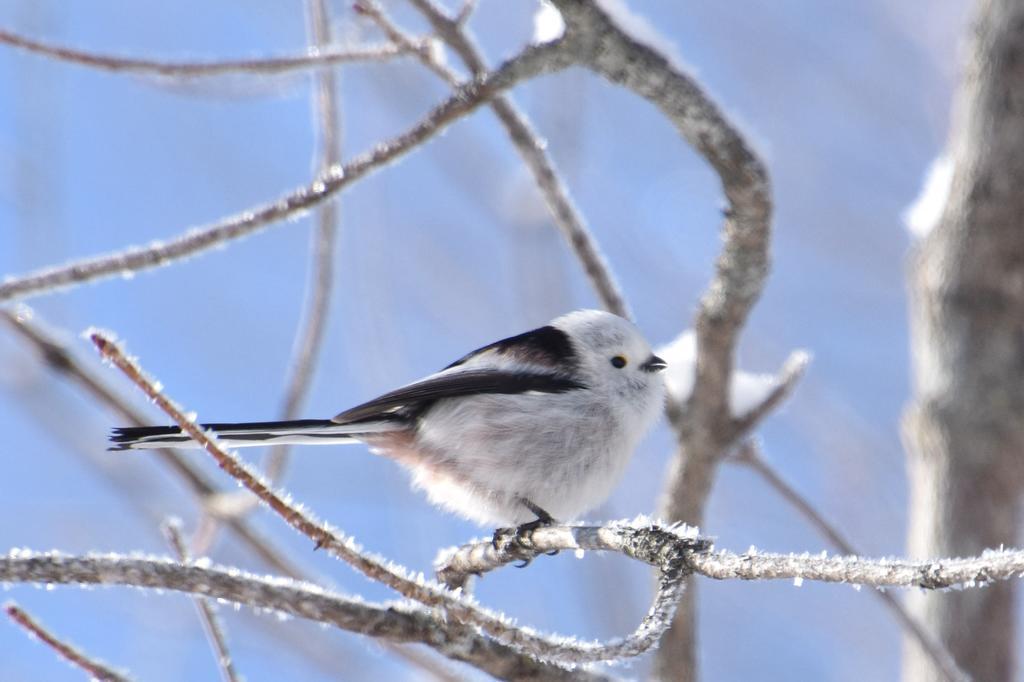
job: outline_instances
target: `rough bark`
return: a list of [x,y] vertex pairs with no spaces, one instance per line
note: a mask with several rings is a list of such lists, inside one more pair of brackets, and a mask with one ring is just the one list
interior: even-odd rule
[[[1018,0],[980,0],[971,38],[971,47],[957,99],[949,150],[955,167],[950,194],[939,221],[914,253],[910,277],[912,345],[915,395],[903,422],[909,455],[910,498],[908,545],[912,556],[965,556],[1018,541],[1018,502],[1022,478],[1021,457],[1024,452],[1024,189],[1024,4]],[[964,670],[978,681],[1013,679],[1015,630],[1013,608],[1015,583],[1007,582],[982,590],[912,595],[912,608],[943,641]],[[905,680],[942,679],[932,661],[908,638],[903,659]]]

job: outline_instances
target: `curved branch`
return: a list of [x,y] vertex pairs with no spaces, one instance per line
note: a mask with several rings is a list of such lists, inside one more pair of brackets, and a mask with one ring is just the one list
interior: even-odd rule
[[405,604],[373,604],[334,593],[316,585],[283,578],[261,577],[233,568],[204,567],[195,563],[186,565],[161,558],[130,558],[117,555],[78,556],[20,551],[0,558],[0,583],[93,584],[116,585],[165,589],[230,601],[256,608],[268,608],[290,615],[333,625],[344,630],[397,642],[419,642],[450,658],[469,663],[501,679],[600,680],[609,678],[581,671],[570,671],[534,660],[477,633],[473,628],[440,619],[425,609]]
[[[296,335],[281,420],[296,419],[309,390],[324,338],[333,288],[335,244],[337,240],[339,213],[337,202],[327,202],[319,208],[315,230],[312,239],[312,260],[305,311],[305,322]],[[319,73],[313,95],[313,106],[319,134],[319,149],[314,156],[319,172],[326,172],[341,161],[341,136],[336,73],[325,70]],[[315,47],[321,49],[329,46],[332,40],[328,11],[324,0],[312,0],[307,3],[308,29]],[[266,458],[264,467],[271,481],[280,481],[287,466],[289,446],[279,445],[271,448]]]
[[465,84],[408,131],[341,165],[335,165],[311,184],[296,190],[278,200],[225,219],[207,227],[188,230],[185,234],[167,242],[79,260],[66,265],[46,268],[17,278],[9,278],[0,285],[0,302],[20,298],[131,272],[154,268],[213,248],[227,241],[246,236],[281,220],[298,215],[326,201],[356,181],[388,164],[432,138],[456,120],[468,114],[503,91],[526,79],[566,67],[573,61],[563,42],[529,47],[486,77]]
[[166,77],[189,78],[217,76],[234,73],[268,75],[354,62],[381,61],[406,54],[408,49],[400,46],[389,44],[318,50],[310,50],[305,54],[266,58],[225,60],[217,61],[164,61],[149,59],[128,58],[85,51],[35,40],[8,30],[0,29],[0,42],[42,56],[83,66],[114,72],[123,72]]

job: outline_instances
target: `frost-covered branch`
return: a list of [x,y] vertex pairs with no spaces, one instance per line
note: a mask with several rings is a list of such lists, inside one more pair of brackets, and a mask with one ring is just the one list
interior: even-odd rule
[[8,602],[4,607],[7,614],[12,620],[29,632],[31,636],[39,640],[51,648],[60,656],[76,667],[87,673],[91,678],[105,682],[128,682],[128,678],[83,653],[73,646],[63,641],[44,627],[16,604]]
[[[222,624],[208,599],[204,597],[199,596],[192,598],[212,649],[224,682],[239,682],[240,679],[235,669],[232,656],[228,648]],[[180,521],[176,519],[169,519],[161,526],[167,541],[178,560],[183,564],[190,563],[189,553],[181,535]]]
[[529,47],[486,77],[465,84],[408,131],[376,146],[371,150],[342,165],[335,165],[309,185],[298,189],[271,203],[259,206],[205,227],[192,229],[166,243],[157,243],[145,248],[135,248],[76,261],[66,265],[50,267],[19,277],[9,278],[0,285],[0,302],[25,297],[131,272],[154,268],[213,248],[228,241],[246,236],[281,220],[299,215],[333,197],[356,181],[392,162],[429,140],[453,123],[504,91],[529,78],[563,68],[572,61],[566,50],[558,42]]
[[303,54],[276,57],[209,61],[167,61],[123,57],[80,50],[37,40],[0,28],[0,42],[45,57],[106,71],[179,78],[193,78],[217,76],[236,73],[267,75],[332,66],[345,63],[387,60],[407,53],[409,49],[392,44],[312,49]]
[[490,541],[479,541],[444,553],[439,559],[438,575],[457,583],[470,575],[483,573],[513,562],[534,558],[548,552],[566,550],[606,550],[617,551],[655,565],[685,564],[681,570],[718,580],[811,580],[830,583],[845,583],[857,587],[917,587],[930,590],[953,588],[980,588],[997,581],[1019,579],[1024,573],[1024,549],[988,550],[978,557],[938,559],[917,562],[891,558],[867,559],[855,556],[830,556],[825,553],[780,554],[776,553],[709,551],[709,540],[672,527],[625,523],[597,527],[551,526],[538,529],[531,536],[528,548],[494,549]]
[[396,642],[412,642],[426,644],[448,658],[466,662],[500,679],[577,680],[601,680],[607,677],[582,671],[570,671],[534,660],[478,633],[471,627],[440,619],[429,610],[406,603],[375,604],[338,594],[313,584],[283,578],[258,576],[233,568],[210,567],[200,560],[186,565],[164,558],[143,558],[114,555],[71,556],[51,553],[40,554],[20,549],[0,558],[0,583],[120,585],[170,590],[233,602],[255,608],[271,609],[286,614],[332,625],[344,630]]
[[[95,399],[116,413],[129,424],[136,426],[147,426],[150,422],[82,364],[53,333],[47,331],[34,318],[35,314],[29,307],[21,305],[14,311],[0,309],[0,316],[16,333],[35,347],[47,365],[60,375],[71,379]],[[236,518],[228,520],[228,526],[243,544],[270,567],[282,574],[296,578],[303,578],[303,571],[245,520]],[[154,449],[154,453],[186,486],[195,496],[202,506],[221,494],[199,469],[172,449]]]

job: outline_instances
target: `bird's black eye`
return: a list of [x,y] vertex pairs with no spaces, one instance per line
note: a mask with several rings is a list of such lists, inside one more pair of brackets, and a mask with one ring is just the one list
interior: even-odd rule
[[627,364],[627,360],[624,356],[618,355],[613,357],[612,357],[610,361],[613,367],[618,368],[624,368]]

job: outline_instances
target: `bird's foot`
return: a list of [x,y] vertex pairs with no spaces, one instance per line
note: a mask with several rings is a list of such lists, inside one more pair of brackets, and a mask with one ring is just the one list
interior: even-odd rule
[[[552,525],[556,522],[549,516],[545,514],[545,518],[539,518],[512,528],[499,528],[495,530],[491,543],[494,549],[509,554],[520,561],[515,565],[520,568],[527,566],[539,553],[532,541],[533,533],[539,528]],[[550,555],[557,554],[557,550],[544,553]]]

